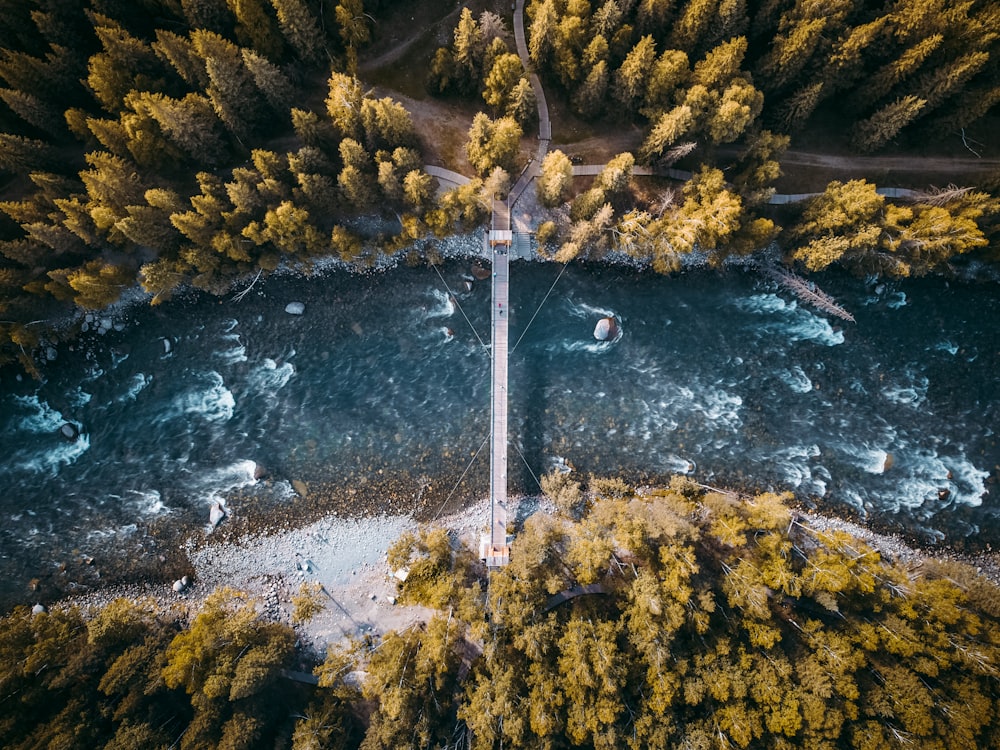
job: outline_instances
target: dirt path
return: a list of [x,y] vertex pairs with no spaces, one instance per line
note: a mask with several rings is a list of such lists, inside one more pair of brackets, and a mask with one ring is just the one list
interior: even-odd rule
[[802,151],[792,149],[785,152],[781,159],[782,165],[809,166],[847,171],[855,170],[862,171],[902,171],[935,174],[954,172],[959,173],[988,173],[1000,169],[1000,160],[992,159],[963,159],[944,157],[887,156],[845,156]]

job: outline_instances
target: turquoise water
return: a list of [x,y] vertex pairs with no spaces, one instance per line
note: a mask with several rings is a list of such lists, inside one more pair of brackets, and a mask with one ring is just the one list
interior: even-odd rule
[[[312,502],[344,512],[403,511],[436,514],[486,436],[489,401],[488,356],[474,333],[488,341],[489,285],[471,281],[469,262],[451,261],[440,268],[457,304],[432,268],[402,268],[361,276],[336,271],[313,279],[284,276],[260,283],[240,302],[193,294],[153,309],[140,305],[105,315],[112,329],[100,335],[92,327],[73,345],[61,345],[41,384],[0,373],[0,518],[0,600],[25,601],[29,579],[60,582],[59,565],[88,557],[125,563],[160,553],[175,532],[201,534],[212,503],[228,499],[233,515],[270,514],[293,523],[297,506],[292,480],[315,489]],[[819,283],[858,319],[854,324],[827,317],[750,270],[696,271],[669,278],[609,266],[568,268],[529,329],[526,325],[560,270],[555,265],[518,263],[512,265],[511,341],[521,340],[509,358],[513,491],[536,492],[535,477],[558,466],[649,481],[682,472],[708,483],[791,490],[823,507],[839,507],[930,541],[997,540],[995,484],[1000,452],[994,432],[1000,400],[1000,303],[995,286],[928,280],[885,283],[828,274]],[[486,495],[488,457],[483,452],[447,503],[450,508]],[[622,331],[614,341],[597,342],[591,331],[605,314],[618,318]],[[254,462],[268,467],[269,481],[254,483]],[[71,442],[57,432],[68,421],[81,433]],[[289,301],[306,303],[304,316],[283,311]]]

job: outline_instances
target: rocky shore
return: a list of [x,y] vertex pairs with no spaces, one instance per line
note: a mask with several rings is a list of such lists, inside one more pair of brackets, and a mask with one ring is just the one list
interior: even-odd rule
[[[355,519],[330,515],[302,527],[271,533],[256,531],[240,537],[188,543],[186,551],[192,571],[185,585],[143,584],[109,586],[63,602],[88,607],[102,605],[118,597],[153,597],[164,611],[192,617],[206,596],[224,585],[246,592],[255,599],[264,618],[291,624],[294,607],[292,600],[303,584],[318,585],[324,609],[309,622],[296,626],[302,645],[321,657],[327,646],[348,637],[375,636],[414,625],[432,614],[425,608],[399,605],[396,601],[396,581],[386,563],[386,551],[401,534],[421,524],[409,515],[386,515]],[[968,564],[993,583],[1000,586],[1000,554],[991,550],[974,557],[945,549],[923,550],[912,546],[899,536],[876,532],[858,523],[799,509],[796,518],[817,531],[839,529],[865,542],[886,558],[894,560],[917,572],[928,558],[952,560]],[[433,520],[433,525],[447,528],[462,542],[473,547],[488,520],[489,503],[485,498],[459,512]],[[518,524],[535,512],[553,512],[547,498],[529,497],[510,502]]]

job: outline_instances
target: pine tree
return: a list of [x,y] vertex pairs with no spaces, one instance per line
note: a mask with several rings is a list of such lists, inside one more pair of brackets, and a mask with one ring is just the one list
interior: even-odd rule
[[651,120],[656,120],[662,113],[668,109],[678,89],[685,84],[691,74],[688,57],[684,52],[677,50],[665,50],[655,62],[647,82],[644,99],[644,104],[641,110],[642,114]]
[[417,209],[423,209],[429,206],[434,196],[435,182],[433,177],[421,169],[414,168],[405,173],[403,184],[403,199],[410,206]]
[[87,84],[100,104],[110,113],[116,114],[122,109],[125,96],[132,90],[161,91],[166,87],[165,71],[153,49],[145,42],[132,36],[122,27],[104,25],[95,29],[104,51],[91,57],[88,66]]
[[482,78],[484,57],[486,53],[486,42],[483,36],[480,26],[468,8],[463,8],[457,25],[454,32],[453,57],[455,64],[459,90],[471,92]]
[[517,155],[522,133],[520,126],[516,121],[508,117],[492,120],[482,112],[476,114],[469,132],[469,140],[466,147],[467,156],[474,169],[481,174],[488,174],[495,166],[501,166],[509,172],[513,170],[514,161]]
[[622,194],[627,190],[635,162],[635,158],[631,153],[625,152],[614,157],[607,163],[595,182],[605,193],[611,196]]
[[925,101],[924,113],[936,108],[949,97],[962,91],[970,79],[983,69],[990,58],[989,52],[973,52],[961,56],[935,70],[919,76],[914,83],[912,93]]
[[883,146],[896,136],[901,130],[918,116],[927,104],[926,100],[911,96],[906,96],[880,109],[869,118],[860,122],[855,126],[852,138],[853,145],[861,151],[873,151]]
[[560,150],[556,149],[548,152],[542,161],[538,177],[536,179],[536,189],[539,201],[546,207],[555,207],[567,199],[573,176],[572,164],[569,158]]
[[559,21],[554,0],[544,0],[541,4],[535,7],[534,14],[528,29],[529,37],[529,58],[537,70],[546,70],[552,58],[554,50],[553,42]]
[[232,35],[233,29],[233,18],[225,0],[180,0],[181,9],[191,28],[198,29],[205,29],[226,36]]
[[894,60],[888,63],[867,78],[865,82],[851,94],[849,102],[853,109],[869,109],[901,82],[913,75],[934,52],[940,47],[944,40],[943,34],[935,34],[925,38],[906,50]]
[[747,41],[745,37],[736,37],[725,42],[712,49],[704,58],[695,64],[691,80],[694,85],[700,85],[710,89],[724,89],[736,78],[746,79],[746,74],[741,71],[741,66],[747,50]]
[[286,40],[302,59],[311,63],[320,63],[326,54],[324,37],[315,17],[302,0],[270,0],[276,12],[280,28]]
[[635,111],[642,102],[647,89],[647,85],[656,60],[656,45],[651,34],[641,38],[626,57],[620,68],[615,72],[613,93],[616,99],[629,111]]
[[370,40],[370,32],[368,26],[369,17],[365,14],[362,0],[340,0],[335,9],[335,16],[340,27],[340,35],[346,47],[351,48],[359,48]]
[[360,82],[355,78],[344,74],[333,72],[329,80],[329,92],[325,101],[329,116],[343,137],[357,140],[363,137],[361,113],[364,97]]
[[679,19],[673,25],[668,46],[675,49],[679,49],[690,54],[695,50],[709,25],[716,16],[719,0],[687,0]]
[[505,110],[510,101],[514,89],[522,79],[523,69],[520,59],[516,54],[506,53],[496,58],[484,82],[483,98],[496,114]]
[[403,105],[385,96],[381,99],[364,98],[361,108],[361,119],[366,141],[370,151],[375,151],[381,148],[392,148],[412,145],[416,140],[416,134],[410,114]]
[[688,105],[681,105],[662,115],[647,136],[640,149],[640,154],[643,161],[648,164],[653,163],[662,156],[669,148],[690,131],[695,122],[692,110]]
[[60,139],[66,136],[66,124],[60,113],[46,102],[31,94],[11,89],[0,89],[0,99],[19,117],[27,123],[34,127],[55,138]]
[[59,163],[55,150],[43,141],[5,133],[0,133],[0,169],[17,174],[26,174],[32,171],[52,169]]
[[585,118],[597,118],[605,111],[608,86],[610,78],[606,61],[600,59],[591,69],[589,73],[576,92],[573,99],[574,108],[578,114]]
[[151,47],[154,51],[165,63],[169,64],[190,87],[201,90],[206,89],[210,82],[205,68],[203,56],[199,54],[192,41],[167,30],[157,29],[156,33],[157,41],[152,43]]
[[256,132],[264,117],[266,107],[259,94],[256,82],[245,64],[240,48],[217,34],[200,29],[193,32],[191,36],[194,49],[203,60],[208,82],[206,91],[221,121],[239,138],[245,138]]
[[734,141],[750,128],[761,112],[764,100],[764,95],[746,81],[736,80],[728,86],[722,94],[721,101],[708,126],[709,138],[715,143],[728,143]]
[[769,53],[762,58],[756,69],[756,78],[761,81],[766,92],[776,92],[795,82],[820,45],[827,23],[826,17],[811,19],[805,19],[797,23],[786,33],[777,37],[773,42]]
[[535,120],[537,113],[537,104],[534,91],[527,77],[521,77],[510,93],[504,114],[515,119],[521,126],[526,126]]
[[236,20],[235,31],[236,37],[242,47],[252,49],[272,61],[280,61],[284,48],[284,43],[276,21],[265,0],[226,0]]
[[135,111],[144,113],[155,120],[165,135],[182,150],[185,155],[192,163],[214,165],[226,158],[227,148],[219,120],[209,100],[199,94],[189,94],[181,100],[172,99],[162,94],[143,93],[130,94],[125,103]]
[[252,77],[257,87],[274,112],[283,117],[290,108],[291,102],[295,97],[296,93],[295,88],[289,78],[283,73],[279,67],[273,64],[264,57],[255,53],[250,50],[244,49],[242,53],[244,65]]

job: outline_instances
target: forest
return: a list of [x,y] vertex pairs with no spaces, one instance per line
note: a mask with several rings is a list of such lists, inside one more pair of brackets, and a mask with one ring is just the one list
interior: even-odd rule
[[[786,495],[736,496],[677,478],[667,487],[638,491],[619,480],[590,477],[584,487],[568,475],[551,474],[542,483],[557,512],[530,515],[515,539],[510,565],[488,575],[476,555],[443,528],[427,528],[405,534],[389,550],[388,565],[408,569],[400,601],[430,606],[436,613],[420,626],[332,646],[324,658],[296,648],[297,629],[323,602],[306,586],[296,598],[292,624],[267,621],[247,596],[228,589],[215,592],[193,613],[159,610],[151,601],[119,599],[99,609],[59,608],[35,613],[20,607],[0,620],[0,732],[6,748],[349,748],[858,748],[987,748],[1000,743],[998,660],[1000,653],[1000,591],[971,568],[956,562],[928,560],[917,566],[894,562],[842,531],[818,531],[789,507]],[[317,687],[289,679],[289,670],[313,669]]]
[[[46,338],[73,334],[51,326],[77,309],[101,309],[139,283],[154,304],[187,287],[221,294],[240,281],[331,255],[362,269],[380,255],[409,251],[433,259],[433,239],[483,226],[492,196],[504,194],[521,165],[518,148],[536,118],[534,93],[513,44],[508,5],[481,3],[481,12],[464,7],[447,43],[426,59],[426,91],[440,100],[478,101],[481,111],[470,121],[465,163],[448,166],[477,175],[469,184],[443,191],[426,171],[422,145],[435,133],[418,133],[408,109],[390,96],[378,96],[356,73],[381,20],[407,9],[395,2],[276,0],[2,0],[0,38],[0,362],[18,361],[32,374]],[[596,181],[574,187],[570,160],[558,147],[549,152],[536,183],[539,200],[553,212],[537,231],[538,248],[562,263],[621,249],[661,272],[673,272],[698,249],[715,262],[780,242],[787,262],[815,271],[835,264],[857,272],[908,275],[947,271],[953,258],[972,251],[991,259],[998,223],[997,181],[926,191],[904,201],[886,199],[868,180],[833,181],[819,197],[781,214],[768,205],[790,138],[831,119],[851,131],[854,148],[865,152],[959,133],[991,113],[1000,98],[1000,10],[987,0],[965,2],[746,0],[532,0],[526,10],[530,62],[551,94],[581,118],[600,122],[610,132],[625,122],[645,128],[641,149],[614,158]],[[634,189],[634,164],[663,169],[676,162],[691,168],[693,179],[650,195]]]

